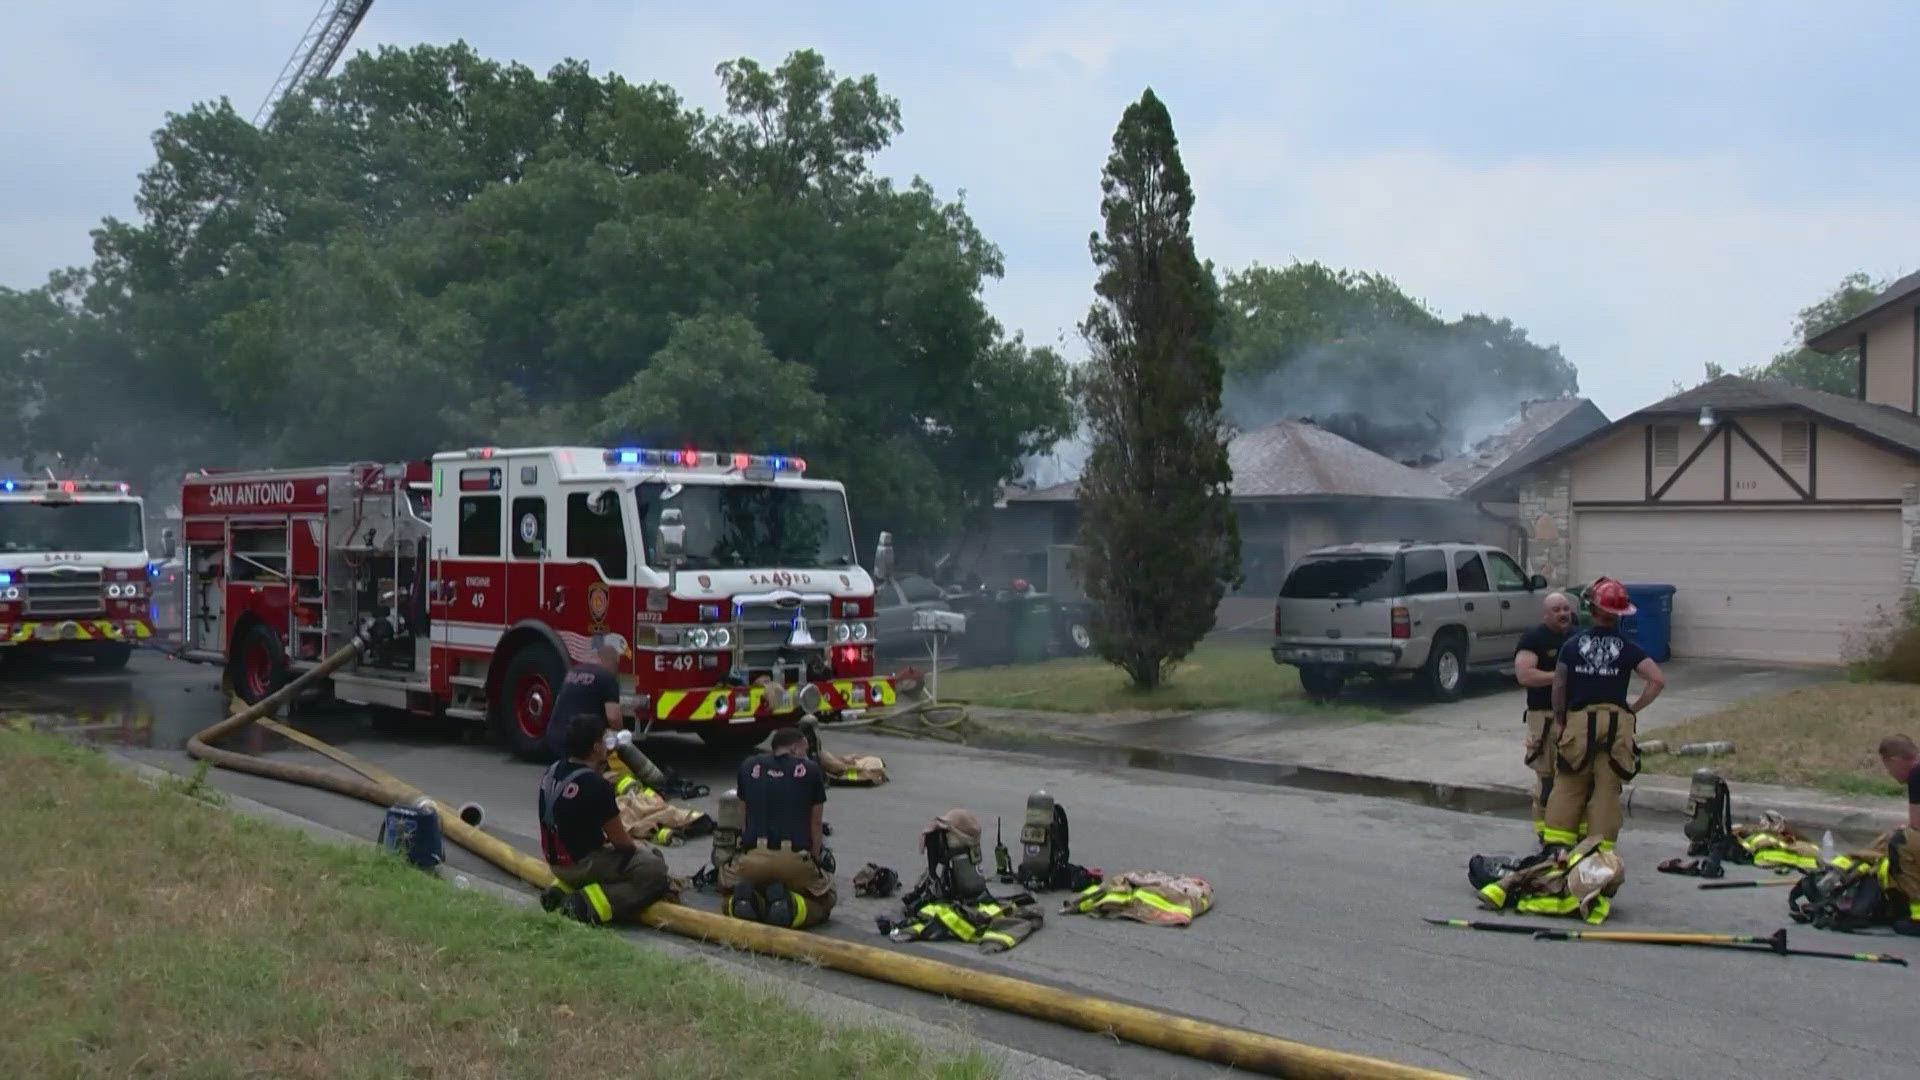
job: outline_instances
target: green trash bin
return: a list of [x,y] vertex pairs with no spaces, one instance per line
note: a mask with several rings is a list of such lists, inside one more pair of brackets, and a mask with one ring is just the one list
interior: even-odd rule
[[1052,652],[1053,628],[1053,602],[1046,593],[1014,593],[1008,601],[1009,635],[1011,658],[1014,663],[1036,663],[1048,660]]

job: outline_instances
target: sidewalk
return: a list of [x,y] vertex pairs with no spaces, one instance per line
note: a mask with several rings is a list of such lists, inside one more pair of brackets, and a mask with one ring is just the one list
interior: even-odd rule
[[[994,737],[1087,744],[1136,751],[1148,760],[1170,760],[1171,754],[1209,775],[1223,775],[1230,764],[1305,769],[1353,778],[1355,791],[1427,789],[1432,804],[1520,810],[1528,804],[1534,775],[1521,761],[1522,733],[1518,695],[1490,694],[1379,721],[1241,712],[1216,712],[1134,718],[1053,713],[973,706],[971,716]],[[1818,836],[1824,830],[1859,839],[1905,824],[1904,810],[1895,800],[1846,798],[1808,789],[1735,782],[1731,786],[1735,818],[1746,822],[1765,810],[1779,811],[1800,831]],[[1687,808],[1688,777],[1643,773],[1625,789],[1624,798],[1628,816],[1684,815]],[[1708,710],[1716,703],[1663,701],[1649,712],[1643,738]],[[1476,793],[1482,797],[1463,801],[1461,792]]]

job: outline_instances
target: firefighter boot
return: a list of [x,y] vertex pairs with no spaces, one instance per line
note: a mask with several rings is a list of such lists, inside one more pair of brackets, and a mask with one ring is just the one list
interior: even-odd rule
[[737,858],[740,836],[745,824],[745,812],[744,803],[734,789],[720,795],[713,820],[711,866],[717,871],[721,871]]
[[1022,859],[1018,872],[1019,879],[1024,883],[1049,880],[1054,862],[1055,818],[1055,803],[1052,796],[1043,789],[1033,792],[1027,801],[1026,817],[1020,836]]
[[766,885],[763,921],[768,924],[785,928],[793,928],[795,921],[795,910],[793,898],[786,886],[777,880]]
[[749,921],[762,921],[765,902],[757,887],[742,883],[735,886],[727,903],[727,910],[732,917]]

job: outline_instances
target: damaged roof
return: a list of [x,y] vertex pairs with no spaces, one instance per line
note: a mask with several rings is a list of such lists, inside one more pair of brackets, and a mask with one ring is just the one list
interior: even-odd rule
[[[1284,420],[1237,435],[1227,446],[1233,475],[1231,487],[1234,498],[1350,497],[1448,499],[1453,496],[1441,479],[1384,457],[1309,422]],[[1072,481],[1028,492],[1008,491],[1008,502],[1070,502],[1077,498],[1077,484]]]
[[1606,416],[1586,398],[1561,398],[1526,401],[1504,427],[1479,441],[1463,453],[1436,464],[1427,471],[1438,477],[1452,493],[1461,494],[1496,472],[1511,473],[1585,435],[1609,425]]

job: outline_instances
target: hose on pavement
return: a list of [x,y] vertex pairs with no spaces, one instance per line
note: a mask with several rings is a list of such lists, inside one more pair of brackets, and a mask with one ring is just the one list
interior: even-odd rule
[[[669,933],[775,957],[806,962],[1003,1011],[1028,1016],[1247,1071],[1306,1080],[1460,1080],[1447,1074],[1410,1067],[1046,986],[1007,976],[829,937],[750,922],[661,900],[639,914],[638,922]],[[195,734],[186,745],[191,756],[218,766],[331,791],[382,806],[411,803],[423,797],[420,791],[369,763],[269,719],[271,714],[306,688],[356,658],[368,643],[358,636],[333,655],[258,702]],[[556,881],[545,863],[460,820],[457,810],[435,800],[444,836],[539,890]],[[355,775],[224,750],[210,743],[257,722],[351,770]]]

